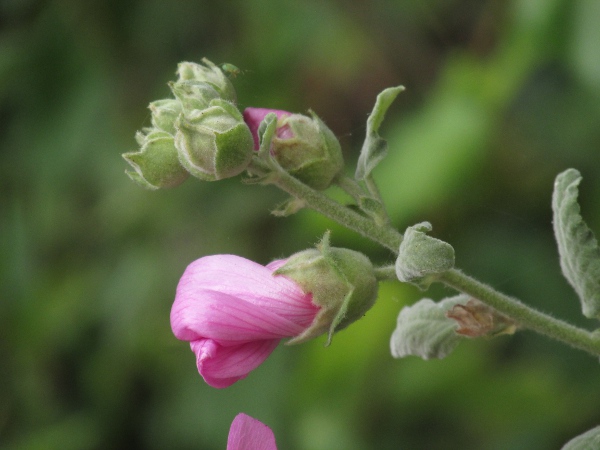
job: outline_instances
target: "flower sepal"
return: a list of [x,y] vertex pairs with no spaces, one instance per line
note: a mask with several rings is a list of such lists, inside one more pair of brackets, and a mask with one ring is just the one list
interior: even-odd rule
[[364,254],[348,249],[331,247],[329,241],[329,232],[315,248],[302,251],[291,256],[284,265],[275,271],[275,275],[283,275],[297,283],[306,292],[312,294],[312,302],[320,308],[311,325],[300,334],[287,341],[288,345],[302,343],[326,333],[328,334],[326,345],[330,344],[334,333],[346,327],[363,316],[373,305],[377,297],[378,284],[371,261]]
[[154,129],[164,131],[174,136],[176,129],[175,131],[174,123],[182,110],[181,103],[175,99],[162,99],[150,103],[148,107],[150,110],[152,115],[151,120]]
[[196,110],[203,110],[208,107],[211,101],[220,98],[219,93],[210,84],[194,80],[182,80],[184,81],[169,82],[168,85],[176,99],[181,105],[184,111],[189,112]]
[[153,190],[161,188],[169,188],[177,186],[187,179],[189,175],[188,171],[183,168],[179,161],[177,151],[174,145],[174,140],[172,135],[164,131],[149,128],[137,133],[136,138],[141,147],[139,151],[124,153],[123,157],[134,170],[125,172],[134,182],[145,188]]
[[177,73],[180,81],[190,80],[209,84],[219,95],[222,99],[236,103],[236,91],[228,76],[224,73],[222,69],[204,57],[201,64],[190,62],[181,62],[178,66]]
[[253,152],[253,138],[238,109],[230,102],[220,99],[215,99],[210,102],[208,107],[202,110],[196,110],[180,115],[175,124],[176,129],[175,142],[181,164],[194,176],[204,181],[212,181],[236,176],[246,169],[251,160]]

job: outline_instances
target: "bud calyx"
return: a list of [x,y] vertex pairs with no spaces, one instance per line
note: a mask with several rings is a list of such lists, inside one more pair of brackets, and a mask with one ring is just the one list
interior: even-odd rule
[[321,307],[313,322],[304,332],[290,340],[287,344],[294,344],[306,341],[327,332],[328,336],[327,345],[331,342],[333,333],[342,329],[363,316],[373,305],[377,297],[378,284],[371,261],[364,255],[350,249],[330,247],[328,233],[315,249],[309,249],[292,255],[283,266],[276,270],[275,275],[283,275],[293,280],[307,293],[312,294],[314,304]]

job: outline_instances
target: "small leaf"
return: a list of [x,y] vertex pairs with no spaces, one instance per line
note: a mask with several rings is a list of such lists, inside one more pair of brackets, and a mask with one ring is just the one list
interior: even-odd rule
[[287,217],[294,214],[306,206],[305,200],[292,197],[280,204],[273,210],[272,209],[271,214],[277,217]]
[[564,445],[561,450],[581,450],[600,449],[600,426],[598,426],[574,438]]
[[378,199],[372,197],[361,195],[358,199],[359,205],[359,210],[365,214],[369,217],[372,218],[377,226],[384,226],[387,222],[387,216],[385,212],[385,208],[382,202]]
[[445,242],[427,235],[426,232],[432,230],[431,223],[424,222],[407,228],[404,238],[399,248],[399,253],[395,265],[397,277],[400,281],[412,283],[424,290],[434,281],[436,276],[453,268],[455,259],[453,246]]
[[592,231],[588,228],[580,213],[580,207],[577,201],[578,193],[578,186],[582,178],[579,172],[574,169],[569,169],[557,176],[554,186],[554,190],[552,202],[554,231],[557,242],[562,272],[579,296],[581,301],[583,314],[589,318],[600,318],[600,249]]
[[271,142],[275,133],[277,126],[277,117],[275,113],[268,113],[264,118],[260,124],[258,130],[258,134],[260,145],[258,152],[258,156],[262,158],[267,158],[270,154]]
[[366,137],[359,157],[355,176],[357,180],[363,180],[369,176],[371,172],[383,159],[387,153],[387,141],[381,138],[378,133],[381,124],[388,109],[399,93],[405,89],[402,85],[396,87],[388,88],[381,92],[377,97],[375,105],[367,120],[367,124]]
[[402,308],[397,320],[397,326],[392,335],[390,343],[393,358],[399,358],[411,355],[418,356],[425,360],[433,358],[441,359],[447,356],[458,344],[463,338],[455,332],[457,326],[456,322],[446,316],[446,312],[459,303],[466,303],[470,298],[466,295],[461,294],[456,296],[444,299],[438,303],[426,298],[419,301],[411,306]]

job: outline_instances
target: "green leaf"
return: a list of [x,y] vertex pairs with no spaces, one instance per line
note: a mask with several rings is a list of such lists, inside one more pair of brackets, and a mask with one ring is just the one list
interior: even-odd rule
[[275,133],[277,126],[277,117],[275,113],[268,113],[261,122],[258,129],[258,134],[260,145],[258,152],[258,156],[265,159],[269,158],[270,152],[271,142]]
[[600,426],[598,426],[574,438],[564,445],[561,450],[585,450],[596,449],[600,448]]
[[436,276],[453,268],[455,259],[453,246],[445,242],[427,235],[426,232],[431,231],[431,223],[424,222],[407,228],[402,242],[399,248],[399,253],[395,265],[397,277],[400,281],[413,283],[422,289],[426,289],[435,280]]
[[378,133],[381,124],[388,109],[399,93],[405,89],[402,85],[396,87],[388,88],[381,92],[377,97],[375,105],[367,120],[367,126],[366,137],[362,147],[358,162],[355,176],[357,180],[363,180],[369,176],[371,172],[383,159],[387,153],[387,141],[381,138]]
[[306,203],[304,199],[300,199],[292,197],[280,204],[273,210],[272,209],[271,214],[277,217],[287,217],[294,214],[305,207]]
[[444,299],[437,303],[427,298],[421,300],[411,306],[402,309],[397,320],[397,326],[392,335],[390,344],[392,356],[396,359],[411,355],[420,357],[425,360],[433,358],[441,359],[447,356],[458,344],[464,338],[456,333],[457,323],[446,316],[446,312],[459,303],[465,303],[470,299],[467,295],[463,294]]
[[372,218],[377,226],[384,226],[387,222],[387,217],[383,203],[378,199],[369,196],[361,195],[358,199],[359,210],[365,214],[369,217]]
[[552,202],[553,214],[553,224],[559,252],[562,272],[579,296],[581,301],[583,314],[589,318],[600,318],[600,249],[592,231],[588,228],[580,214],[580,207],[577,201],[578,193],[578,186],[582,178],[579,172],[574,169],[568,169],[556,177]]

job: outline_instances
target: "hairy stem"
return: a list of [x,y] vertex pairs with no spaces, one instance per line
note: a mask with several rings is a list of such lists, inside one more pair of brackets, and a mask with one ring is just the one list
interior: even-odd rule
[[458,270],[453,269],[439,276],[438,281],[443,283],[475,298],[485,303],[514,320],[522,327],[530,329],[588,352],[594,355],[600,355],[600,337],[591,332],[572,325],[529,307],[518,300],[501,293],[486,285],[464,274]]
[[360,196],[364,195],[363,191],[357,182],[352,178],[346,175],[342,175],[337,177],[334,182],[345,192],[352,197],[357,204],[360,202]]
[[[301,182],[283,170],[279,168],[276,174],[268,174],[269,182],[296,198],[303,200],[306,205],[334,221],[376,242],[397,254],[402,240],[402,234],[389,225],[378,226],[369,218],[358,213],[351,209],[336,202],[321,192],[315,190]],[[268,169],[255,159],[248,170],[252,173],[262,175],[273,168]]]
[[374,268],[374,275],[378,281],[393,280],[397,280],[397,277],[394,265],[389,265],[387,266],[378,267]]

